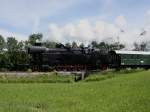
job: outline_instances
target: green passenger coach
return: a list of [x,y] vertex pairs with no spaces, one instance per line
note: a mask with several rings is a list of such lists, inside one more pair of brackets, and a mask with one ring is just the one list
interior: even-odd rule
[[116,55],[118,55],[120,59],[120,66],[125,67],[139,67],[150,68],[150,52],[138,51],[115,51]]

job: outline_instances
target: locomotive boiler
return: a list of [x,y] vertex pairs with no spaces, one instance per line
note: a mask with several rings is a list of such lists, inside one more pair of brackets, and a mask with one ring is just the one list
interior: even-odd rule
[[31,56],[32,57],[30,61],[31,66],[33,71],[48,71],[52,70],[63,71],[82,71],[93,70],[102,69],[106,69],[106,68],[108,64],[108,57],[107,53],[98,49],[86,48],[73,48],[67,47],[61,44],[54,48],[48,48],[37,45],[36,46],[32,46],[28,48],[28,52]]

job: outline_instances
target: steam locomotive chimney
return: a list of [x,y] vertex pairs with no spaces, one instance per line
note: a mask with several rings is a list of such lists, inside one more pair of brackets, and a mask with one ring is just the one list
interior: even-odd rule
[[42,46],[42,43],[41,42],[38,42],[34,43],[34,46]]

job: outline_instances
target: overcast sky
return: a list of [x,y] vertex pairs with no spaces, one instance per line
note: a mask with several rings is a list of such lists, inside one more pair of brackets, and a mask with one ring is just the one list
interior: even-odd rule
[[[114,41],[118,39],[122,42],[130,43],[135,41],[146,40],[150,40],[150,10],[150,0],[0,0],[0,34],[6,37],[10,36],[14,36],[20,40],[26,40],[29,34],[34,33],[40,32],[44,34],[44,39],[47,39],[62,42],[69,42],[74,41],[87,43],[93,40],[99,41],[106,40],[111,40],[112,37]],[[146,31],[146,34],[142,37],[138,37],[142,31]]]

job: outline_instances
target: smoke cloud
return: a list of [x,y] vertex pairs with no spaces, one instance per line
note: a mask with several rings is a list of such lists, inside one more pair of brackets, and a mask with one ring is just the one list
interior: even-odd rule
[[[145,41],[150,41],[150,24],[146,24],[143,29],[131,29],[127,23],[127,22],[124,16],[123,15],[119,15],[114,21],[114,23],[110,23],[105,21],[99,20],[95,21],[94,23],[87,19],[83,19],[75,23],[68,23],[62,26],[61,26],[57,24],[49,24],[49,39],[53,41],[60,42],[70,42],[75,41],[79,43],[89,43],[93,41],[102,42],[100,41],[110,42],[114,42],[118,41],[128,46],[129,49],[134,42],[135,42],[139,43]],[[146,20],[147,22],[150,21],[150,11],[148,12],[147,13]],[[144,33],[142,36],[141,33],[144,32]]]
[[132,43],[136,41],[137,41],[138,35],[140,34],[140,30],[129,30],[127,27],[127,23],[125,18],[123,17],[125,16],[118,16],[115,21],[114,23],[109,23],[104,21],[98,20],[94,22],[94,23],[88,20],[84,19],[81,20],[75,23],[70,23],[63,25],[65,26],[60,26],[57,24],[49,24],[49,39],[54,41],[61,42],[70,42],[75,41],[77,42],[88,43],[92,41],[98,41],[96,42],[107,41],[119,41],[123,43]]

